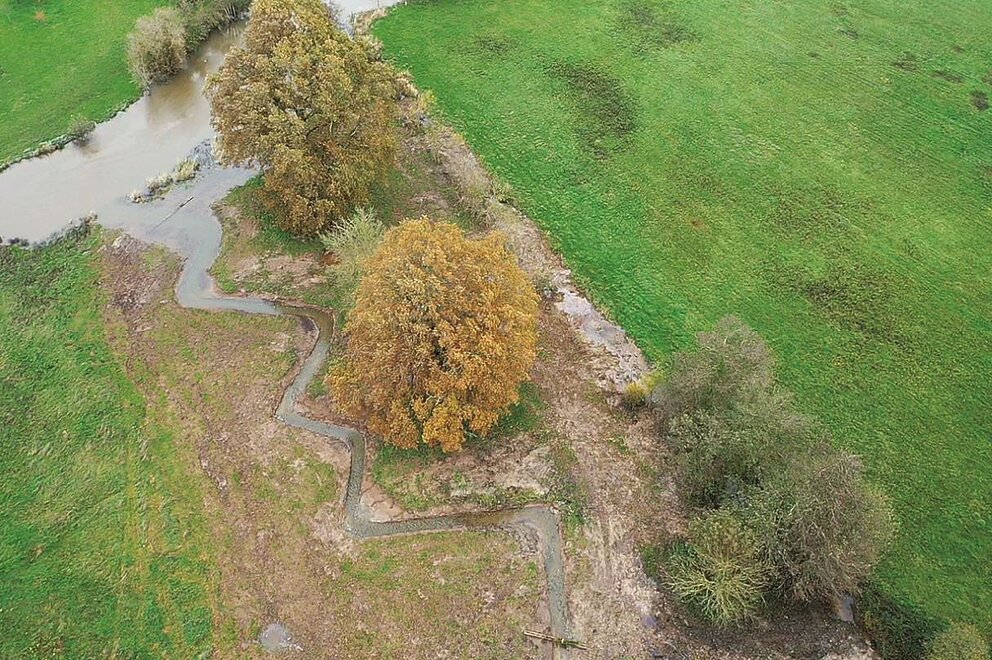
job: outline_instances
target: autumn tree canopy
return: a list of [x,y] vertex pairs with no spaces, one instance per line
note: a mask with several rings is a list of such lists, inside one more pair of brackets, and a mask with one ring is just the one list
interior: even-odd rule
[[232,49],[220,70],[209,79],[207,90],[225,164],[260,164],[265,173],[264,191],[267,204],[283,228],[298,234],[313,234],[347,216],[352,208],[367,201],[371,190],[390,166],[395,148],[393,77],[388,66],[338,28],[322,0],[254,0],[243,47]]
[[410,448],[421,442],[451,452],[461,448],[467,431],[485,435],[518,398],[518,387],[527,377],[536,355],[538,297],[499,234],[476,240],[467,239],[456,225],[423,219],[407,221],[387,232],[379,249],[365,264],[365,274],[357,290],[355,306],[346,323],[347,346],[344,360],[329,374],[329,384],[343,412],[365,419],[369,430],[395,445]]

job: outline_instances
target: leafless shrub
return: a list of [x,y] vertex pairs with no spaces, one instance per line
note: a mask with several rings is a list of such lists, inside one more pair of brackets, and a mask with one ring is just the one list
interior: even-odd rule
[[750,398],[756,393],[768,391],[773,381],[774,357],[762,338],[736,316],[727,316],[720,320],[712,331],[697,334],[698,348],[695,352],[678,353],[674,358],[670,377],[652,393],[652,401],[663,406],[666,412],[676,415],[692,410],[724,410]]
[[127,41],[127,58],[129,67],[135,80],[144,87],[175,74],[185,65],[187,50],[186,30],[183,16],[177,9],[170,7],[159,7],[153,14],[138,19],[134,29],[129,35]]

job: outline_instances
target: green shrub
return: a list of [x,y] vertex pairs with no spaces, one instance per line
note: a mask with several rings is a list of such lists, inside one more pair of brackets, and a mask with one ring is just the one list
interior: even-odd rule
[[790,395],[772,386],[768,390],[751,392],[748,401],[717,411],[703,409],[685,413],[669,422],[669,439],[676,450],[676,471],[683,497],[696,505],[718,507],[741,496],[745,489],[758,485],[769,475],[780,473],[793,457],[810,451],[813,421],[796,411]]
[[689,542],[676,548],[668,560],[666,584],[680,599],[696,608],[708,619],[719,625],[731,625],[753,617],[762,601],[767,582],[768,570],[761,556],[761,548],[755,535],[731,512],[721,509],[691,522],[689,529]]
[[680,413],[669,421],[669,438],[676,451],[676,478],[683,496],[692,504],[713,509],[730,506],[740,510],[750,528],[757,533],[765,562],[773,569],[777,590],[803,601],[856,593],[894,536],[894,518],[886,497],[868,485],[857,457],[836,448],[824,429],[798,411],[790,393],[775,385],[772,355],[760,337],[735,317],[727,317],[712,332],[699,334],[699,350],[675,356],[672,376],[658,389],[663,408]]
[[87,141],[90,135],[96,126],[95,122],[81,115],[74,115],[71,119],[67,131],[67,136],[72,140],[83,143]]
[[183,16],[177,9],[169,7],[160,7],[149,16],[139,18],[136,22],[135,28],[127,37],[127,58],[129,67],[135,80],[145,88],[153,83],[171,76],[183,68],[186,61],[187,49],[186,30]]
[[935,638],[930,648],[927,660],[989,660],[989,646],[975,626],[969,624],[953,623]]
[[344,304],[349,307],[353,301],[355,293],[363,275],[365,262],[376,251],[383,237],[384,228],[372,209],[358,209],[333,232],[321,234],[320,238],[327,252],[331,254],[338,260],[332,268],[336,285],[341,292]]
[[720,417],[704,412],[685,414],[669,423],[669,439],[676,450],[676,476],[681,496],[694,505],[715,508],[737,497],[744,486],[758,483],[758,467],[745,448],[745,438],[740,432]]

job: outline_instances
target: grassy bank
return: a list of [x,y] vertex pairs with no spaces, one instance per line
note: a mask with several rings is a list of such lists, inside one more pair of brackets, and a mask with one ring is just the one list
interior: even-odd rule
[[188,475],[177,441],[176,423],[160,410],[149,410],[109,347],[101,313],[105,301],[96,283],[99,275],[94,254],[100,239],[86,236],[36,251],[0,250],[0,509],[5,515],[0,530],[0,621],[7,633],[0,637],[0,657],[17,657],[194,656],[213,647],[216,576],[205,531],[198,481]]
[[543,226],[591,293],[657,361],[727,313],[737,313],[767,338],[781,360],[781,374],[804,408],[825,420],[843,444],[864,456],[872,477],[892,494],[902,526],[899,543],[878,574],[886,590],[939,616],[973,622],[992,632],[992,483],[984,475],[992,455],[987,401],[992,400],[992,268],[990,208],[992,197],[992,111],[982,109],[992,92],[992,50],[984,36],[992,27],[986,3],[975,0],[910,6],[890,0],[744,5],[696,1],[677,4],[640,0],[416,2],[396,8],[374,27],[388,54],[438,96],[440,109],[497,173],[512,184],[523,208]]
[[0,0],[0,118],[0,164],[41,143],[65,133],[71,117],[77,114],[96,120],[103,119],[122,105],[138,97],[140,91],[127,70],[124,53],[126,35],[133,27],[136,18],[165,3],[161,0],[134,0],[127,2],[108,0],[77,2],[66,0],[44,0],[37,2],[23,2],[16,0]]

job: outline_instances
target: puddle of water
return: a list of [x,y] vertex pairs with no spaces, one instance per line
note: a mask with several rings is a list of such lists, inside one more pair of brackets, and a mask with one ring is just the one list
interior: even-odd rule
[[267,626],[260,636],[259,641],[261,645],[266,651],[274,653],[284,651],[291,648],[298,648],[293,643],[291,632],[279,623],[272,623]]
[[0,234],[6,238],[19,237],[35,241],[43,239],[75,219],[90,212],[101,214],[111,203],[143,185],[147,178],[170,170],[200,142],[212,136],[209,106],[202,93],[206,76],[218,68],[230,46],[240,40],[243,22],[213,34],[194,54],[186,70],[151,91],[115,117],[98,125],[88,143],[83,146],[73,144],[48,156],[22,161],[0,174]]
[[333,8],[341,23],[346,26],[350,23],[351,17],[354,15],[376,9],[384,8],[395,4],[400,0],[331,0],[328,4]]

